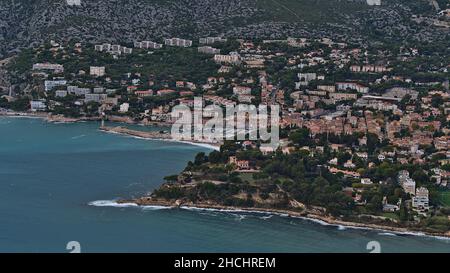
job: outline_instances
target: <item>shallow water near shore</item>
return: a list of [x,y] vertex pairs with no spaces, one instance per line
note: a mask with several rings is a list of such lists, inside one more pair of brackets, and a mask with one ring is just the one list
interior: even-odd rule
[[68,252],[65,245],[70,241],[79,241],[82,252],[370,252],[366,248],[368,241],[379,241],[382,252],[450,252],[450,240],[419,236],[397,235],[387,232],[322,225],[314,222],[275,215],[199,210],[125,207],[99,206],[88,205],[93,201],[137,197],[159,186],[164,176],[175,174],[183,169],[188,161],[193,159],[196,153],[211,151],[207,148],[180,143],[138,139],[119,135],[102,133],[98,129],[100,123],[90,122],[70,124],[50,124],[40,119],[12,118],[0,117],[0,252]]

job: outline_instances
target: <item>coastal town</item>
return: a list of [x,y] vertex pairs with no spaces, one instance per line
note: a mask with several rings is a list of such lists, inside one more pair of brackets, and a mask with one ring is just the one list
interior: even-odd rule
[[[0,61],[0,116],[31,115],[43,117],[50,121],[74,122],[83,120],[118,122],[117,126],[98,125],[102,130],[155,139],[169,139],[167,132],[175,121],[171,111],[178,104],[194,109],[194,97],[202,99],[204,105],[231,106],[239,104],[264,105],[280,105],[280,144],[277,149],[263,146],[261,141],[239,140],[213,143],[221,148],[209,154],[199,153],[180,174],[168,174],[163,185],[148,196],[131,201],[142,205],[159,204],[242,208],[293,212],[305,216],[419,231],[450,236],[450,104],[449,95],[450,61],[449,44],[403,45],[360,45],[330,38],[311,39],[290,37],[276,40],[205,37],[195,40],[174,37],[161,40],[146,40],[120,44],[101,43],[91,44],[74,41],[53,40]],[[127,129],[127,123],[153,126],[162,130],[151,133]]]

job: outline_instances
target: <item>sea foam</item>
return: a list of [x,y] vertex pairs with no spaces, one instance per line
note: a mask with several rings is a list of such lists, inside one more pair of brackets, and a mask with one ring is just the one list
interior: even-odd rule
[[137,204],[129,203],[118,203],[117,201],[113,200],[97,200],[99,201],[94,201],[89,203],[90,206],[103,207],[138,207],[138,205]]
[[99,201],[94,201],[89,203],[88,205],[98,207],[108,207],[125,208],[132,207],[136,208],[140,208],[144,210],[154,210],[171,209],[171,207],[163,206],[140,206],[134,203],[118,203],[117,201],[113,200],[97,200]]

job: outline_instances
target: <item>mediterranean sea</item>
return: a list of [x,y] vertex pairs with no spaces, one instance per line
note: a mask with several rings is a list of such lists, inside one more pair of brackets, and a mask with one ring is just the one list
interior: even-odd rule
[[175,174],[183,169],[188,161],[193,159],[197,152],[210,152],[209,148],[180,143],[138,139],[119,135],[103,133],[98,130],[100,124],[93,122],[66,124],[51,124],[40,119],[0,117],[0,252],[70,252],[66,248],[68,242],[75,241],[81,245],[81,252],[368,252],[367,243],[374,241],[378,242],[382,252],[450,252],[450,240],[424,236],[398,235],[381,231],[345,228],[321,224],[307,220],[265,214],[158,208],[118,207],[110,200],[140,196],[158,187],[165,176]]

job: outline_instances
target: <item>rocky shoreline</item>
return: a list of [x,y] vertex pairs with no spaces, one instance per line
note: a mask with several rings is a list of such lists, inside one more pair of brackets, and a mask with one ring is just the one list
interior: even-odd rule
[[311,210],[299,211],[272,208],[250,207],[239,207],[225,206],[209,202],[201,203],[184,202],[180,200],[170,201],[159,199],[154,199],[150,197],[142,197],[142,198],[127,200],[118,200],[117,204],[134,204],[141,207],[148,206],[153,206],[175,208],[185,208],[226,211],[231,212],[265,213],[269,214],[280,215],[314,221],[329,225],[337,226],[341,226],[349,228],[375,230],[391,232],[399,234],[414,235],[418,236],[423,235],[450,239],[450,232],[444,233],[438,233],[415,229],[411,229],[404,227],[396,227],[385,225],[365,223],[345,221],[334,217],[317,213]]

